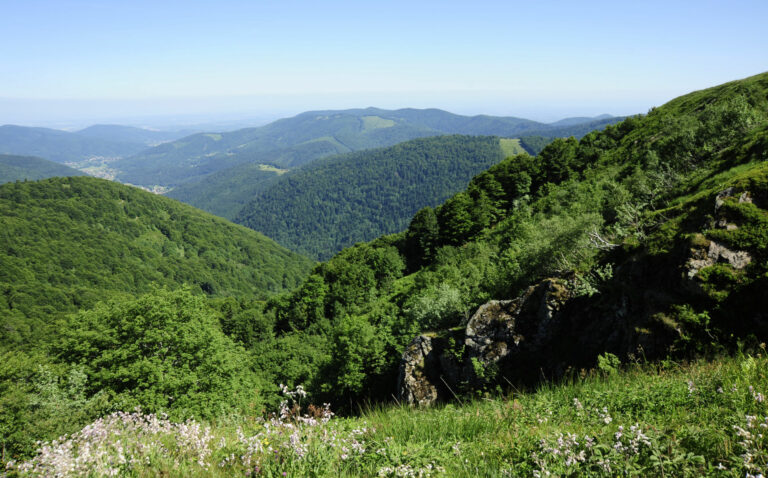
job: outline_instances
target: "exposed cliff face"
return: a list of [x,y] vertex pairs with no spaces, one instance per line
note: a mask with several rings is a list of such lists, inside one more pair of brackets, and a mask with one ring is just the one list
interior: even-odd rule
[[[595,296],[576,296],[571,282],[565,278],[548,278],[529,288],[515,300],[494,300],[480,306],[468,322],[462,336],[454,338],[454,343],[464,345],[459,361],[449,338],[420,336],[414,340],[403,355],[399,388],[402,401],[426,406],[440,400],[450,399],[455,390],[467,390],[489,385],[510,383],[531,384],[542,379],[555,379],[563,376],[568,370],[593,367],[598,355],[609,352],[624,358],[636,355],[651,359],[673,354],[681,342],[696,340],[694,327],[708,327],[708,324],[686,324],[674,317],[681,305],[704,300],[716,315],[719,310],[730,305],[712,302],[721,293],[712,282],[712,271],[722,269],[731,274],[748,274],[755,257],[750,251],[738,249],[708,237],[719,237],[715,231],[736,232],[744,221],[727,212],[726,201],[737,204],[753,203],[753,195],[747,191],[730,188],[716,195],[714,214],[699,214],[707,220],[697,228],[700,232],[676,239],[678,245],[666,254],[649,254],[641,250],[621,256],[613,278]],[[766,327],[765,308],[752,306],[744,313],[755,331]],[[732,325],[721,323],[724,328]]]

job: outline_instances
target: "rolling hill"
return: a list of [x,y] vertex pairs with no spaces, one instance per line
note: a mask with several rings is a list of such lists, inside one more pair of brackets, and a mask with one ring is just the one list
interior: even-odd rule
[[403,230],[414,213],[425,206],[435,206],[466,186],[471,177],[505,158],[501,142],[508,148],[520,146],[516,143],[494,137],[483,137],[451,135],[411,140],[391,147],[356,152],[317,161],[287,174],[273,183],[241,210],[235,221],[267,235],[290,249],[315,258],[328,258],[334,253],[357,242],[370,240],[378,236]]
[[307,274],[312,265],[311,261],[287,250],[260,234],[173,200],[114,182],[88,177],[71,177],[21,183],[10,183],[0,186],[0,220],[3,225],[0,243],[0,313],[2,317],[3,342],[25,343],[29,338],[38,335],[57,318],[113,296],[140,294],[161,287],[177,288],[186,284],[196,292],[214,296],[231,296],[261,298],[292,288]]
[[229,220],[233,220],[242,209],[258,195],[280,179],[288,170],[280,169],[269,165],[257,163],[245,163],[228,169],[211,174],[202,181],[197,182],[185,183],[165,194],[168,197],[173,198]]
[[[560,126],[552,127],[545,124],[519,118],[483,116],[462,116],[435,109],[425,110],[410,109],[394,110],[367,108],[332,111],[314,111],[279,120],[259,128],[250,128],[224,133],[202,133],[161,145],[120,161],[114,165],[120,171],[116,179],[133,184],[172,187],[188,182],[198,181],[215,172],[247,162],[269,164],[284,168],[300,166],[322,157],[366,149],[389,146],[415,138],[449,134],[495,135],[510,137],[532,134],[547,136],[571,135]],[[620,118],[589,120],[588,130],[596,129],[620,120]],[[572,126],[575,135],[582,136],[584,128],[580,124]],[[543,133],[552,130],[552,134]]]
[[145,144],[120,141],[111,141],[99,138],[94,138],[64,131],[45,128],[5,125],[0,127],[0,154],[8,154],[34,156],[61,163],[73,163],[87,160],[96,157],[113,158],[131,156],[147,148]]
[[6,155],[0,155],[0,185],[7,182],[44,179],[52,177],[77,176],[86,175],[83,172],[54,162],[34,157]]
[[[251,296],[250,262],[257,252],[238,242],[239,235],[262,237],[164,198],[90,178],[68,178],[0,186],[1,248],[0,437],[10,456],[5,469],[66,473],[87,459],[115,472],[196,475],[250,473],[303,475],[532,475],[542,470],[555,475],[755,475],[765,470],[766,369],[768,252],[768,73],[690,94],[581,138],[556,139],[535,157],[524,154],[506,158],[471,179],[468,186],[438,206],[419,209],[405,231],[351,246],[314,268],[299,287],[261,302],[239,297],[243,287]],[[330,410],[309,403],[333,403],[335,413],[362,413],[361,420],[330,421]],[[80,307],[81,311],[45,329],[46,319]],[[440,401],[459,401],[426,412],[401,405],[428,406]],[[82,432],[43,446],[36,439],[51,440],[89,424]],[[412,159],[429,157],[411,146],[440,139],[410,141]],[[259,417],[282,404],[282,413],[271,415],[270,428]],[[43,334],[37,343],[24,342],[24,332]],[[154,278],[173,290],[151,290]],[[93,306],[89,293],[111,301]],[[226,294],[234,295],[205,301],[201,294]],[[188,419],[209,419],[213,428]]]

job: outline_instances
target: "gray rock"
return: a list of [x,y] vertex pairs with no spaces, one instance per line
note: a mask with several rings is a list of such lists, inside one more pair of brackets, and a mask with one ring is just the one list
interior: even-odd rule
[[693,251],[692,256],[686,264],[686,276],[690,280],[694,279],[702,269],[720,263],[726,263],[737,270],[742,269],[752,262],[752,256],[746,251],[734,251],[714,241],[709,241],[709,245],[706,251],[699,249]]
[[435,356],[432,337],[421,335],[412,340],[405,350],[402,356],[398,380],[398,388],[400,399],[406,403],[421,406],[428,406],[433,404],[438,400],[439,396],[437,384],[433,383],[433,373],[435,366],[439,364],[439,359]]
[[483,381],[484,377],[479,377],[475,368],[479,363],[484,369],[493,368],[518,376],[513,369],[531,361],[533,357],[540,355],[545,347],[555,333],[556,314],[570,296],[566,287],[559,280],[549,279],[529,288],[522,296],[514,300],[491,301],[481,306],[471,318],[466,328],[465,335],[466,354],[469,359],[464,373],[476,384]]

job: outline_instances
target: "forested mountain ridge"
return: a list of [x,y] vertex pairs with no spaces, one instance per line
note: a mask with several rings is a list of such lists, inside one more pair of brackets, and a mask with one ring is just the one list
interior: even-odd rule
[[169,191],[166,196],[183,202],[229,220],[234,220],[238,213],[257,196],[267,189],[289,171],[264,164],[248,162],[237,166],[213,173],[200,181],[185,183]]
[[[187,182],[198,181],[215,172],[247,162],[269,164],[283,168],[299,166],[325,156],[392,145],[415,138],[448,134],[494,135],[513,137],[525,134],[548,136],[571,135],[559,127],[549,135],[543,133],[551,129],[548,125],[524,119],[486,116],[466,117],[435,109],[427,110],[406,109],[402,110],[384,110],[375,108],[333,111],[312,111],[276,121],[262,127],[241,129],[233,132],[196,134],[143,152],[133,157],[121,160],[116,166],[121,172],[116,179],[135,184],[148,185],[176,186]],[[590,130],[621,120],[619,118],[593,120]]]
[[260,234],[167,198],[105,180],[87,177],[71,177],[29,182],[10,183],[0,186],[0,220],[2,227],[0,245],[0,309],[2,317],[3,344],[24,347],[44,334],[54,320],[112,296],[127,296],[147,292],[159,287],[179,287],[185,283],[198,292],[211,296],[232,296],[263,299],[274,293],[293,288],[313,264],[307,259],[284,249]]
[[4,155],[0,154],[0,184],[8,182],[30,180],[35,180],[58,176],[77,176],[84,175],[85,173],[69,167],[50,161],[34,157],[22,156]]
[[317,161],[287,174],[269,186],[241,210],[234,221],[263,233],[291,249],[314,258],[326,259],[343,248],[388,233],[398,232],[406,228],[410,219],[416,211],[425,206],[435,206],[466,186],[471,177],[502,160],[504,156],[498,137],[440,136],[410,140],[391,147],[357,152]]

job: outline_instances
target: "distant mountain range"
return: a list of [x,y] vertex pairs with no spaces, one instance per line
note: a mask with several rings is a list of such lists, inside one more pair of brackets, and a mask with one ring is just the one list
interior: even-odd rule
[[15,181],[46,179],[52,177],[76,176],[85,175],[85,173],[58,163],[35,157],[24,156],[4,155],[0,154],[0,184]]
[[[201,180],[214,173],[245,163],[268,164],[283,168],[290,168],[306,164],[318,158],[373,148],[389,146],[415,138],[448,134],[491,135],[503,137],[538,136],[553,137],[574,135],[578,137],[623,119],[609,116],[569,118],[548,124],[515,117],[463,116],[436,109],[410,109],[390,110],[366,108],[358,109],[305,112],[294,117],[278,120],[264,126],[219,133],[195,133],[191,130],[173,131],[158,131],[122,125],[95,125],[73,132],[45,128],[10,125],[0,126],[0,154],[32,156],[70,165],[92,174],[146,187],[163,189]],[[236,169],[233,176],[240,177]]]
[[77,135],[89,138],[115,142],[142,144],[148,147],[156,146],[162,143],[176,140],[195,133],[196,131],[187,129],[176,131],[159,131],[129,126],[100,124],[91,126],[76,132]]
[[619,121],[619,117],[586,118],[584,122],[569,118],[566,125],[557,123],[551,125],[514,117],[474,116],[463,116],[436,109],[414,109],[386,110],[374,108],[331,111],[314,111],[279,120],[259,128],[249,128],[223,133],[201,133],[158,146],[117,162],[113,165],[119,172],[115,178],[119,181],[147,186],[175,187],[188,182],[199,181],[216,172],[245,163],[262,163],[284,168],[301,166],[321,157],[373,148],[389,146],[415,138],[451,134],[486,135],[513,137],[536,135],[551,137],[572,135],[580,137],[588,132]]
[[73,163],[87,160],[96,157],[113,158],[130,156],[147,148],[146,144],[121,141],[116,141],[95,137],[84,136],[80,134],[46,128],[28,127],[9,125],[0,126],[0,154],[9,154],[34,156],[61,163]]

